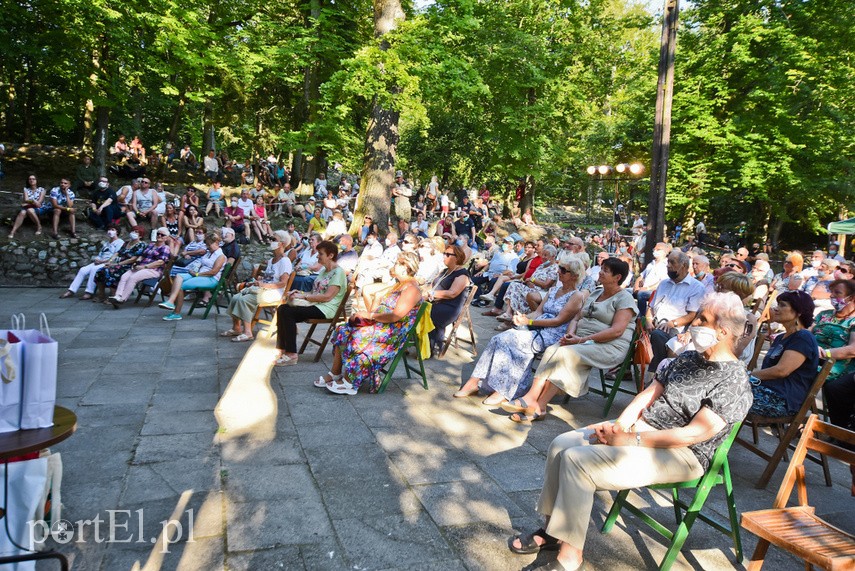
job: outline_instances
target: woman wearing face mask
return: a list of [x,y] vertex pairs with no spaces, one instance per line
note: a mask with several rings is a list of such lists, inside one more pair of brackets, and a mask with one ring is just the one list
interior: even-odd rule
[[807,328],[813,323],[814,302],[809,295],[801,291],[786,291],[778,296],[771,310],[771,320],[784,326],[785,332],[774,339],[762,363],[762,367],[752,372],[752,390],[754,394],[754,404],[750,411],[761,416],[774,417],[782,417],[795,414],[802,405],[809,389],[817,374],[819,359],[819,350],[816,338]]
[[169,299],[159,304],[159,307],[171,311],[162,319],[167,321],[182,320],[181,309],[183,304],[185,292],[201,289],[208,290],[215,287],[220,278],[227,259],[220,247],[220,235],[214,232],[206,234],[204,239],[207,251],[199,260],[199,267],[188,273],[175,276],[172,286],[172,291]]
[[305,291],[312,291],[314,281],[323,266],[319,262],[317,247],[322,241],[321,236],[316,233],[312,233],[308,240],[308,247],[303,248],[300,252],[294,264],[294,268],[297,273],[292,285],[292,290]]
[[118,237],[119,230],[115,225],[111,225],[107,230],[108,240],[102,244],[101,249],[91,263],[79,269],[76,276],[66,292],[64,292],[59,298],[69,298],[74,296],[85,279],[86,283],[85,292],[81,299],[86,300],[92,299],[93,295],[96,290],[96,284],[95,279],[98,271],[118,256],[119,252],[124,245],[124,241]]
[[165,227],[157,228],[155,241],[147,246],[142,253],[131,262],[129,271],[124,273],[116,286],[115,294],[107,300],[116,310],[129,298],[137,284],[143,280],[162,277],[163,267],[170,257],[170,250],[166,244],[169,234]]
[[[830,420],[834,424],[850,430],[855,430],[855,280],[834,280],[830,285],[832,310],[824,311],[817,315],[812,330],[819,344],[821,356],[835,359],[835,363],[822,389],[827,403]],[[852,478],[851,492],[855,497],[855,466],[851,466]]]
[[128,237],[114,258],[97,271],[95,277],[97,294],[93,301],[107,303],[107,290],[115,288],[124,273],[128,271],[139,256],[145,251],[147,244],[140,238],[145,232],[145,228],[141,226],[136,226],[131,229]]
[[752,395],[744,366],[733,353],[733,342],[744,330],[745,314],[738,296],[727,293],[712,293],[705,298],[691,332],[698,351],[687,351],[674,360],[643,392],[636,396],[615,422],[607,421],[562,434],[553,440],[548,450],[544,482],[537,509],[545,517],[541,529],[511,538],[509,548],[513,553],[530,554],[545,550],[558,550],[557,562],[542,569],[579,569],[584,564],[583,551],[595,495],[598,491],[623,489],[691,480],[703,475],[717,449],[735,424],[743,420],[751,405]]
[[224,210],[225,222],[226,227],[232,228],[237,235],[244,235],[245,231],[244,210],[238,206],[238,201],[237,197],[231,197],[229,204]]

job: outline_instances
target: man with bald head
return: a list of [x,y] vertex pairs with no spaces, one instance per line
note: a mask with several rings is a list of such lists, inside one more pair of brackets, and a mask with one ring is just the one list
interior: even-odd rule
[[667,255],[667,278],[660,282],[651,301],[648,305],[644,325],[649,332],[654,355],[649,370],[654,371],[663,358],[667,356],[666,344],[669,339],[684,331],[694,320],[705,292],[704,286],[689,274],[690,258],[683,252],[676,250]]

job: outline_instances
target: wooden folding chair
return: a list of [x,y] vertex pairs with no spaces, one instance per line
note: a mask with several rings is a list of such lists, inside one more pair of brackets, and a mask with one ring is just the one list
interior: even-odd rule
[[[220,311],[220,307],[218,303],[219,296],[221,292],[228,300],[227,282],[233,266],[230,264],[226,263],[222,271],[220,278],[212,288],[199,288],[193,291],[199,293],[207,291],[213,292],[206,306],[202,319],[207,319],[212,307],[216,307],[217,315]],[[193,311],[197,308],[203,296],[201,295],[196,295],[187,315],[192,315]]]
[[[473,356],[477,356],[477,350],[476,346],[477,340],[470,313],[470,307],[479,288],[474,284],[470,284],[469,291],[460,313],[457,318],[453,323],[450,333],[447,335],[442,348],[439,354],[439,359],[444,356],[453,340],[455,344],[455,348],[459,348],[459,344],[461,341],[470,345]],[[461,339],[457,333],[459,327],[464,320],[466,320],[470,334],[470,339]]]
[[[619,392],[626,394],[636,395],[643,390],[643,379],[638,368],[634,366],[632,362],[634,355],[635,345],[640,335],[641,324],[637,322],[627,353],[616,374],[613,382],[609,383],[605,377],[605,371],[600,368],[599,373],[601,384],[601,388],[589,388],[589,391],[607,398],[603,413],[603,417],[607,417],[616,397]],[[627,374],[628,373],[635,376],[635,391],[620,387]]]
[[[773,453],[769,454],[751,443],[741,438],[737,438],[736,442],[767,461],[767,466],[754,487],[764,489],[767,485],[779,463],[786,455],[791,442],[795,440],[809,413],[817,407],[815,403],[817,394],[822,387],[834,363],[834,359],[827,359],[811,386],[802,405],[795,415],[777,418],[761,416],[750,412],[743,423],[751,427],[772,427],[780,441]],[[827,486],[831,486],[831,479],[827,459],[821,455],[819,459],[808,455],[809,459],[822,465]]]
[[[666,571],[673,565],[696,520],[699,519],[732,538],[734,544],[737,562],[741,562],[743,557],[740,531],[727,455],[740,429],[740,423],[736,423],[725,440],[718,447],[705,474],[697,479],[683,482],[651,485],[647,489],[670,489],[678,528],[673,532],[641,510],[627,502],[627,497],[630,490],[624,490],[619,492],[602,528],[602,533],[608,533],[613,527],[622,507],[627,509],[658,533],[670,540],[670,545],[659,567],[660,571]],[[729,526],[712,519],[701,511],[712,489],[719,485],[724,485],[729,518]],[[679,498],[678,490],[687,488],[697,490],[688,505]]]
[[[412,327],[408,332],[404,343],[388,366],[383,369],[384,377],[378,389],[378,393],[384,392],[388,383],[402,359],[408,380],[412,378],[411,371],[420,375],[424,389],[427,391],[428,387],[424,365],[420,349],[420,344],[417,333],[419,325],[429,304],[423,302],[420,306]],[[407,352],[409,348],[413,348],[417,356],[418,368],[408,363],[407,358]]]
[[[336,326],[346,320],[346,307],[348,300],[354,289],[351,284],[346,287],[345,293],[333,318],[329,319],[310,319],[306,322],[311,325],[303,343],[300,348],[299,354],[303,354],[309,343],[320,346],[313,361],[318,362]],[[312,338],[317,325],[330,324],[322,341],[318,342]]]
[[[291,288],[297,271],[292,271],[289,276],[283,295],[279,301],[275,303],[259,303],[256,310],[253,318],[251,322],[251,330],[254,330],[255,326],[260,323],[268,326],[267,331],[267,336],[272,337],[276,332],[277,328],[276,323],[277,315],[276,310],[282,303],[286,301],[287,295]],[[269,319],[261,319],[262,312],[269,316]]]
[[[810,450],[855,466],[855,432],[824,422],[816,415],[811,415],[807,421],[772,508],[742,513],[741,526],[760,538],[747,566],[748,571],[759,571],[763,564],[769,545],[772,544],[791,553],[805,561],[805,568],[809,570],[814,566],[828,570],[855,570],[855,536],[828,523],[815,514],[815,508],[808,503],[804,461]],[[787,504],[795,485],[797,489],[798,506],[788,508]]]

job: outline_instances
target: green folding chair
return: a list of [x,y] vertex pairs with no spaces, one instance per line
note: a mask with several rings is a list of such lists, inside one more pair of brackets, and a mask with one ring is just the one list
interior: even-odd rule
[[[219,280],[215,286],[211,288],[200,288],[193,291],[198,292],[211,291],[212,295],[208,303],[202,318],[206,320],[212,307],[215,307],[218,314],[219,314],[220,307],[217,302],[220,294],[222,292],[228,301],[229,297],[227,286],[228,280],[233,266],[227,263],[224,267]],[[197,308],[199,303],[203,296],[197,294],[187,314],[192,315],[193,311]]]
[[[739,422],[734,425],[728,436],[718,448],[706,473],[700,478],[686,482],[650,485],[647,489],[670,489],[678,528],[673,532],[638,508],[626,502],[630,490],[623,490],[619,492],[602,528],[602,533],[608,533],[613,527],[620,512],[624,507],[661,535],[670,540],[670,544],[665,556],[659,567],[660,571],[666,571],[673,565],[696,519],[700,519],[719,531],[731,537],[734,543],[737,562],[741,562],[743,558],[739,521],[734,499],[733,487],[727,455],[743,423]],[[724,485],[729,518],[729,527],[705,515],[701,511],[712,489],[720,484]],[[690,503],[686,504],[679,499],[678,490],[692,488],[697,490]]]
[[[428,387],[424,365],[419,346],[419,340],[417,334],[418,326],[429,304],[423,302],[420,306],[413,324],[407,335],[404,343],[388,366],[382,369],[384,373],[384,377],[379,387],[377,392],[381,393],[385,391],[386,387],[398,365],[402,359],[408,379],[412,379],[411,372],[418,373],[421,377],[424,389],[427,391]],[[407,360],[407,349],[413,347],[417,355],[418,367],[409,364]]]
[[[643,380],[638,369],[632,363],[636,343],[640,335],[640,324],[635,328],[627,353],[616,374],[615,379],[612,383],[608,383],[605,377],[605,371],[600,368],[599,373],[601,384],[601,388],[589,388],[590,392],[607,397],[603,412],[603,417],[607,417],[617,395],[620,392],[625,394],[636,395],[643,390]],[[630,371],[634,372],[636,383],[635,391],[620,387],[626,376]]]

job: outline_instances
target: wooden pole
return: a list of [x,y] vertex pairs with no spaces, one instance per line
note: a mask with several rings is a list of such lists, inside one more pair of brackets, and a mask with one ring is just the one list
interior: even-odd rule
[[660,49],[654,131],[652,150],[648,214],[648,234],[645,247],[645,263],[651,262],[653,247],[664,238],[666,186],[670,147],[671,112],[673,96],[674,66],[679,8],[679,0],[665,0],[662,32],[660,44]]

